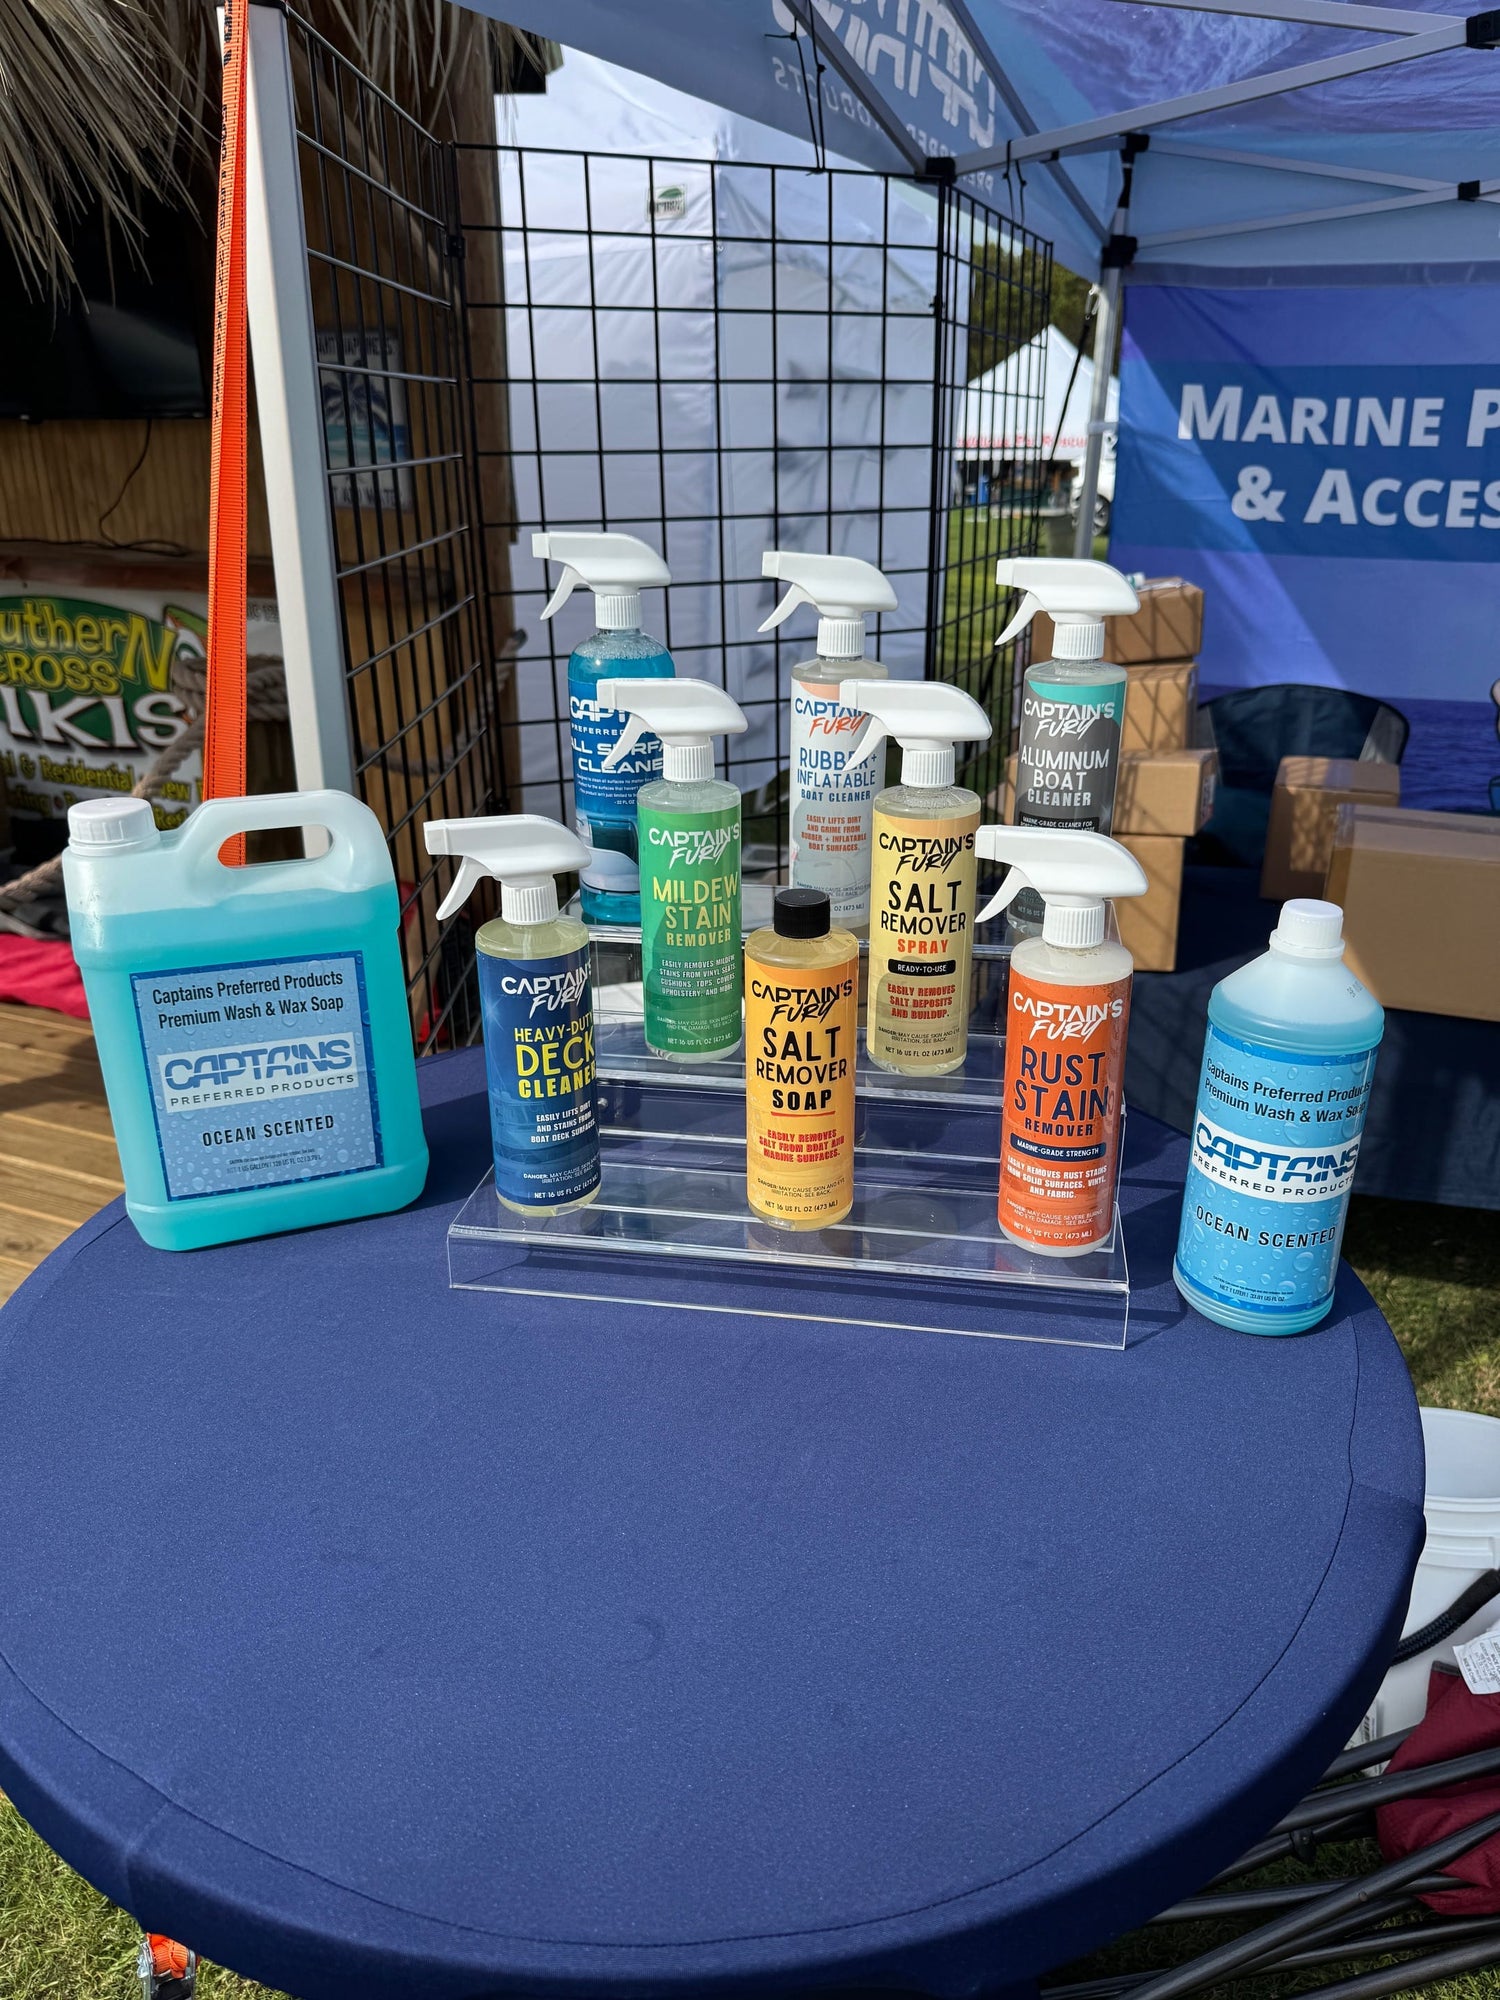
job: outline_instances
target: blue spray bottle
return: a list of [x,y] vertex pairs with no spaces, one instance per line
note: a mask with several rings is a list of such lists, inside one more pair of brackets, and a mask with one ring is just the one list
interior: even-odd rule
[[1334,903],[1296,898],[1284,904],[1267,952],[1219,982],[1212,994],[1174,1277],[1182,1296],[1206,1317],[1238,1330],[1266,1334],[1297,1333],[1319,1324],[1331,1307],[1341,1240],[1384,1019],[1382,1007],[1343,964],[1342,912]]
[[503,1205],[526,1214],[558,1213],[590,1203],[599,1189],[600,1169],[589,937],[584,924],[560,915],[554,875],[583,867],[590,852],[577,836],[542,815],[518,815],[426,822],[423,835],[429,854],[461,856],[460,873],[438,913],[440,919],[455,914],[486,875],[501,883],[501,917],[482,926],[476,939],[497,1196]]
[[641,589],[668,585],[671,574],[660,556],[639,538],[619,533],[538,532],[532,538],[533,556],[564,563],[563,575],[541,617],[551,619],[581,582],[594,593],[596,630],[573,651],[567,669],[576,826],[591,852],[581,870],[580,885],[583,918],[591,924],[640,924],[636,797],[641,786],[662,776],[662,747],[654,734],[641,737],[628,756],[608,767],[606,763],[629,718],[598,701],[598,682],[610,678],[648,679],[674,677],[676,667],[664,646],[641,629]]

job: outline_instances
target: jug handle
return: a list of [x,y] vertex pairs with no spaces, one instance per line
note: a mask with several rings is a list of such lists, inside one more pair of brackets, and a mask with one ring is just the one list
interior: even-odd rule
[[307,886],[335,886],[347,872],[354,850],[377,848],[384,856],[386,843],[378,821],[368,807],[345,792],[330,790],[255,795],[206,800],[185,821],[178,837],[178,853],[192,872],[221,871],[225,876],[245,881],[243,869],[226,867],[217,859],[224,842],[240,832],[323,826],[332,837],[326,853],[283,864],[305,870]]

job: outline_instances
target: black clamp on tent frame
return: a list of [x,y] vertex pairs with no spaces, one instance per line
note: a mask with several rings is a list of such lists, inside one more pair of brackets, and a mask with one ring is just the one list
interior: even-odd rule
[[1456,199],[1461,202],[1477,202],[1481,195],[1481,182],[1477,180],[1459,182],[1456,187]]
[[1500,47],[1500,8],[1492,8],[1467,17],[1465,24],[1465,44],[1470,48],[1492,50]]
[[948,183],[956,183],[957,176],[956,161],[952,156],[929,155],[924,160],[920,177]]
[[1101,248],[1101,269],[1125,269],[1133,262],[1138,249],[1138,240],[1135,236],[1126,234],[1112,234]]

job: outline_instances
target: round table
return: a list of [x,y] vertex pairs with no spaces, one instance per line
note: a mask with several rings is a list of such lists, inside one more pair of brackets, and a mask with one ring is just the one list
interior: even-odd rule
[[1194,1317],[1169,1286],[1185,1143],[1147,1118],[1132,1118],[1122,1196],[1135,1290],[1126,1352],[447,1289],[445,1227],[487,1166],[481,1061],[468,1052],[422,1065],[433,1173],[422,1203],[400,1215],[183,1256],[146,1249],[116,1204],[74,1235],[0,1313],[0,1784],[64,1858],[145,1924],[305,2000],[732,1992],[866,1984],[955,1996],[1022,1986],[1193,1889],[1268,1826],[1342,1746],[1395,1642],[1422,1533],[1423,1460],[1414,1394],[1389,1329],[1347,1269],[1326,1328],[1301,1340],[1245,1338]]

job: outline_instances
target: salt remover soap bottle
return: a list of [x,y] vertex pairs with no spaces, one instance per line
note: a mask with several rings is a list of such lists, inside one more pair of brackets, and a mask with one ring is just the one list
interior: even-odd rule
[[1343,964],[1342,912],[1336,905],[1311,898],[1285,902],[1265,954],[1221,980],[1212,994],[1174,1275],[1179,1291],[1201,1314],[1231,1328],[1262,1334],[1293,1334],[1317,1325],[1330,1310],[1343,1230],[1384,1019],[1381,1006]]
[[955,740],[985,740],[992,724],[972,697],[949,683],[846,680],[839,684],[839,701],[872,717],[851,760],[857,767],[891,735],[903,746],[902,782],[880,792],[873,802],[871,916],[866,1034],[866,1052],[879,1067],[907,1074],[941,1074],[961,1067],[967,1051],[976,873],[975,840],[982,805],[977,794],[955,784]]
[[831,927],[829,898],[825,891],[792,887],[776,892],[772,927],[756,930],[746,942],[745,1000],[748,1204],[755,1214],[781,1228],[804,1231],[831,1226],[848,1215],[854,1199],[855,1074],[857,1053],[859,944],[851,932]]
[[789,798],[790,872],[792,885],[824,890],[830,898],[832,922],[863,935],[869,922],[871,824],[874,796],[884,787],[884,744],[857,765],[851,765],[852,746],[865,718],[839,700],[838,682],[855,675],[864,680],[886,679],[887,668],[866,654],[866,616],[897,608],[895,591],[877,567],[856,558],[772,551],[763,555],[763,574],[792,584],[760,631],[780,625],[800,604],[811,604],[819,613],[815,656],[794,666],[791,677]]
[[588,923],[634,926],[640,922],[636,841],[636,797],[640,786],[661,774],[661,745],[649,734],[638,737],[629,756],[607,762],[625,726],[625,717],[599,701],[598,683],[608,677],[671,678],[676,667],[663,644],[642,630],[641,590],[669,584],[671,574],[661,557],[643,541],[624,533],[537,533],[531,538],[534,557],[564,563],[562,578],[541,616],[551,619],[581,582],[595,595],[595,631],[573,651],[567,667],[575,816],[578,832],[592,850],[580,874],[581,914]]
[[[1108,833],[1112,825],[1127,685],[1126,668],[1104,660],[1105,618],[1138,610],[1139,598],[1125,577],[1105,563],[1083,559],[1014,558],[997,562],[996,584],[1025,593],[1019,611],[995,642],[1002,646],[1026,630],[1039,609],[1049,612],[1054,630],[1052,659],[1031,665],[1024,674],[1013,819],[1020,826],[1055,826]],[[1016,928],[1034,933],[1042,922],[1042,906],[1034,892],[1025,892],[1011,910]]]
[[714,1060],[734,1053],[742,1033],[741,796],[738,787],[714,776],[713,736],[744,732],[747,718],[725,690],[701,680],[619,680],[600,682],[600,699],[630,719],[610,758],[626,758],[643,731],[653,730],[663,745],[663,778],[638,792],[638,839],[641,862],[641,938],[645,1041],[652,1053],[689,1061]]
[[582,922],[559,916],[555,875],[582,867],[588,850],[576,835],[541,815],[427,821],[423,834],[429,854],[460,856],[460,873],[438,912],[440,920],[456,912],[486,875],[501,881],[501,916],[481,926],[476,942],[497,1197],[504,1206],[524,1214],[559,1213],[591,1202],[601,1183],[589,937]]
[[[75,957],[82,971],[125,1180],[127,1210],[144,1240],[158,1249],[183,1250],[390,1211],[417,1197],[427,1171],[399,934],[399,898],[384,835],[372,812],[342,792],[318,791],[208,801],[177,830],[162,834],[143,799],[94,799],[71,807],[63,867]],[[225,866],[219,849],[238,832],[305,826],[326,828],[330,845],[317,857],[242,867]]]
[[998,1221],[1008,1239],[1047,1256],[1077,1256],[1105,1244],[1112,1234],[1118,1177],[1124,1064],[1134,960],[1122,943],[1106,939],[1105,898],[1144,894],[1148,880],[1136,859],[1121,844],[1091,831],[989,826],[980,829],[976,845],[980,859],[1010,864],[1010,875],[977,919],[985,922],[1027,889],[1040,896],[1044,909],[1041,935],[1018,942],[1012,954],[1007,994]]

